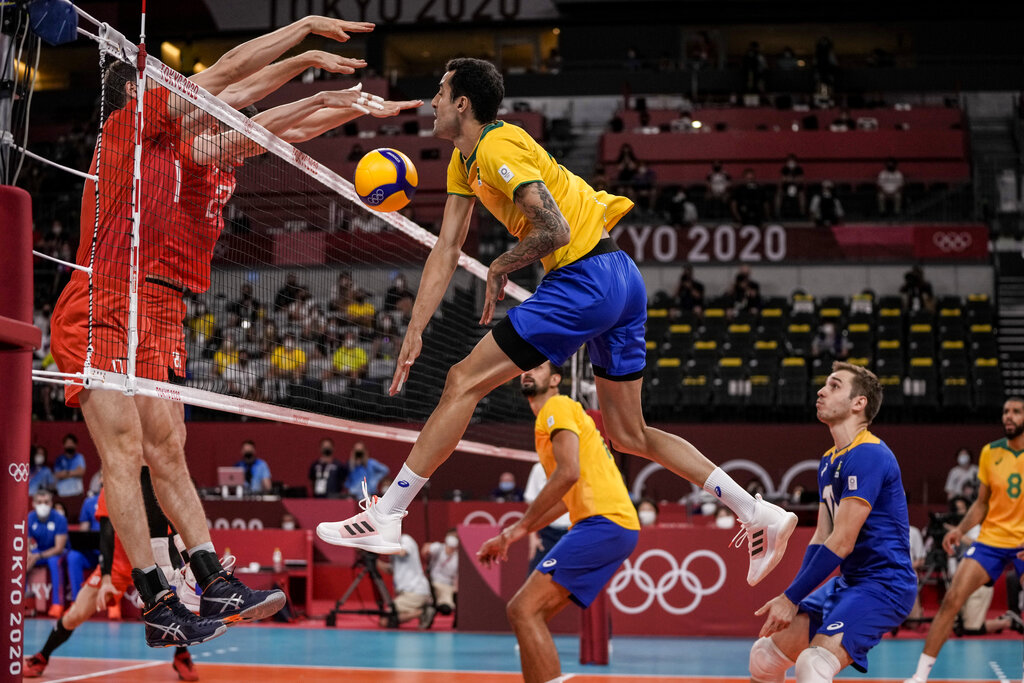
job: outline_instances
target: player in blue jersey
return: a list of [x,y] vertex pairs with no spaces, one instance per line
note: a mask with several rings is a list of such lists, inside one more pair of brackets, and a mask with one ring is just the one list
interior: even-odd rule
[[[765,683],[782,683],[787,669],[795,664],[797,683],[825,683],[849,664],[861,672],[867,671],[867,653],[885,633],[902,624],[914,604],[918,582],[910,560],[908,514],[900,469],[892,451],[867,429],[881,407],[882,391],[877,377],[867,369],[836,361],[826,383],[817,393],[817,418],[829,427],[835,446],[824,454],[818,473],[820,502],[817,528],[809,544],[801,568],[788,589],[755,612],[767,617],[750,655],[750,679]],[[818,588],[838,568],[841,574]]]

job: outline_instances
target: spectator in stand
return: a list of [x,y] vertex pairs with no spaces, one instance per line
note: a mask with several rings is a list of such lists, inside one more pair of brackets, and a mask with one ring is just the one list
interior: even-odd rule
[[628,71],[638,71],[642,69],[643,64],[642,59],[639,55],[635,47],[631,46],[627,48],[626,55],[623,65],[623,68]]
[[351,330],[345,333],[343,344],[335,352],[333,356],[333,368],[336,373],[352,380],[357,380],[365,376],[368,368],[369,359],[366,350],[357,344],[358,340],[357,334]]
[[590,180],[590,184],[593,189],[597,191],[609,191],[609,183],[605,165],[597,162],[595,165],[593,174]]
[[101,466],[94,474],[90,480],[87,490],[87,495],[89,496],[98,495],[103,485],[103,471]]
[[633,133],[648,135],[661,133],[661,131],[659,127],[652,124],[650,112],[645,109],[640,111],[638,115],[639,125],[633,129]]
[[915,265],[904,276],[904,284],[900,289],[900,293],[903,299],[905,309],[910,312],[922,310],[934,311],[935,303],[933,287],[925,278],[921,266]]
[[240,293],[239,298],[231,302],[227,308],[227,312],[238,316],[240,320],[249,322],[250,324],[257,321],[259,317],[261,306],[260,302],[253,296],[253,286],[249,283],[243,283],[240,288]]
[[64,451],[56,459],[54,470],[54,477],[56,484],[57,495],[63,498],[68,498],[82,495],[85,491],[84,480],[86,463],[84,457],[78,450],[78,439],[74,434],[69,433],[64,437],[63,444]]
[[780,172],[780,180],[775,200],[775,210],[777,218],[784,220],[803,219],[806,215],[806,201],[804,172],[803,167],[799,164],[795,155],[791,153],[787,157],[786,161]]
[[323,382],[334,376],[334,368],[333,359],[327,355],[326,348],[324,345],[318,343],[313,345],[310,356],[307,363],[306,370],[307,385],[316,388],[322,388]]
[[[384,573],[392,573],[395,593],[394,606],[399,624],[419,617],[419,629],[429,629],[437,611],[431,603],[430,586],[422,567],[418,545],[412,537],[403,533],[399,542],[402,549],[387,562],[383,557],[377,560],[379,570]],[[380,622],[381,627],[388,627],[387,618],[382,616]]]
[[792,71],[798,69],[800,65],[799,61],[796,57],[792,48],[788,46],[785,46],[780,54],[776,59],[776,67],[782,71]]
[[32,450],[32,457],[30,469],[30,474],[28,486],[28,492],[30,496],[34,496],[39,489],[51,490],[56,487],[56,482],[53,471],[49,466],[47,462],[48,458],[48,453],[45,447],[41,446],[35,446]]
[[49,490],[41,489],[33,496],[33,510],[29,512],[27,522],[30,547],[26,560],[25,567],[29,569],[38,566],[48,567],[52,586],[51,607],[48,613],[51,618],[58,618],[63,614],[64,594],[64,587],[60,561],[67,549],[68,527],[66,518],[53,509],[53,496]]
[[208,308],[205,302],[196,295],[190,301],[190,313],[187,325],[191,340],[201,347],[205,347],[214,334],[216,327],[216,322],[214,314]]
[[813,196],[810,205],[809,212],[816,225],[820,227],[829,227],[842,223],[844,212],[840,200],[834,195],[834,183],[830,180],[823,180],[820,191]]
[[750,265],[741,265],[732,285],[726,294],[730,297],[732,304],[731,314],[734,315],[741,312],[757,313],[761,306],[760,285],[750,277]]
[[944,489],[948,500],[961,495],[965,484],[973,482],[978,479],[978,466],[972,463],[972,455],[970,450],[966,448],[961,448],[958,452],[955,465],[951,469],[948,474]]
[[298,529],[298,525],[296,517],[290,513],[286,512],[282,514],[279,526],[282,530],[291,531]]
[[851,115],[848,109],[844,108],[840,112],[839,116],[830,124],[830,130],[834,132],[846,132],[856,130],[857,125],[855,120]]
[[239,351],[233,340],[229,337],[223,339],[221,346],[214,355],[214,362],[217,375],[223,377],[226,371],[239,363]]
[[347,319],[353,324],[357,325],[365,332],[370,331],[374,326],[374,322],[376,314],[376,309],[369,296],[366,292],[357,289],[354,293],[352,302],[349,303],[345,311]]
[[447,530],[443,543],[435,542],[424,546],[422,554],[430,575],[430,581],[434,591],[434,602],[438,612],[443,615],[450,615],[455,610],[455,596],[457,589],[459,555],[458,551],[459,545],[457,531],[454,527]]
[[642,498],[637,507],[637,512],[640,524],[642,528],[654,527],[658,524],[659,510],[657,503],[652,498]]
[[705,287],[701,282],[695,280],[692,265],[687,264],[683,268],[677,288],[674,304],[680,310],[699,314],[703,312],[704,305]]
[[305,286],[300,286],[295,299],[286,308],[287,319],[289,324],[296,328],[303,328],[309,326],[315,316],[317,311],[316,306],[309,288]]
[[258,494],[263,493],[270,493],[273,487],[271,477],[271,471],[266,461],[257,457],[255,443],[251,440],[247,440],[242,443],[241,454],[242,458],[234,466],[244,468],[245,476],[245,488],[247,492]]
[[271,364],[270,373],[272,377],[279,379],[287,379],[299,383],[305,373],[307,359],[305,351],[299,348],[296,336],[292,333],[286,333],[283,338],[282,344],[274,349],[271,356]]
[[653,199],[656,187],[656,174],[645,161],[641,161],[638,165],[633,180],[633,186],[636,204],[641,211],[646,214],[651,212],[653,204]]
[[99,492],[91,492],[84,501],[79,513],[78,526],[78,530],[83,531],[100,531],[100,525],[96,515],[99,497]]
[[334,316],[340,318],[343,322],[347,322],[347,310],[349,305],[354,301],[355,289],[352,277],[350,273],[346,271],[339,274],[337,281],[332,290],[330,305],[330,310],[338,315]]
[[336,459],[333,439],[325,437],[320,441],[320,454],[311,466],[309,472],[309,476],[312,486],[313,497],[320,498],[339,498],[343,491],[343,486],[348,474],[347,467]]
[[816,84],[819,92],[830,96],[835,84],[835,79],[838,67],[838,62],[833,43],[829,37],[823,36],[816,42],[814,57],[814,64]]
[[556,47],[551,48],[547,57],[544,62],[544,71],[553,75],[560,73],[563,65],[563,61],[559,49]]
[[692,113],[687,110],[681,110],[679,116],[680,117],[669,122],[669,130],[672,132],[691,133],[698,132],[698,129],[693,127],[693,122]]
[[362,498],[362,483],[365,478],[367,489],[371,492],[377,491],[382,479],[391,472],[388,466],[369,456],[365,446],[363,442],[357,442],[352,446],[348,467],[348,475],[345,486],[351,496]]
[[904,177],[898,166],[896,159],[890,158],[885,161],[885,167],[879,172],[876,183],[878,192],[877,196],[879,216],[884,216],[888,214],[889,207],[891,206],[891,215],[896,216],[902,214],[902,192],[904,185]]
[[748,168],[744,172],[743,183],[734,189],[732,195],[731,207],[733,218],[743,225],[760,225],[769,213],[768,203],[764,190],[757,181],[753,169]]
[[296,273],[292,272],[287,274],[285,283],[278,291],[275,297],[274,310],[276,312],[285,310],[292,303],[298,298],[298,295],[302,289],[302,286],[298,284],[298,277]]
[[615,188],[615,193],[624,196],[633,198],[633,182],[636,175],[639,163],[632,148],[628,143],[624,143],[621,147],[616,162],[617,168]]
[[826,358],[825,367],[829,366],[832,360],[844,361],[849,355],[852,345],[847,338],[836,329],[836,325],[832,322],[825,322],[820,325],[818,333],[812,341],[811,351],[814,358]]
[[671,185],[665,187],[659,196],[657,207],[663,216],[667,218],[670,224],[677,226],[688,226],[697,222],[698,218],[696,206],[693,202],[689,200],[685,191],[681,185]]
[[490,497],[493,502],[521,502],[524,500],[523,495],[523,490],[517,487],[514,474],[511,472],[503,472],[499,478],[498,486],[491,492]]
[[371,346],[370,355],[373,360],[392,360],[396,359],[401,349],[402,339],[395,327],[393,317],[389,315],[381,315],[379,319]]
[[768,69],[767,61],[761,50],[758,41],[752,41],[742,59],[742,66],[744,82],[744,93],[763,95],[765,91],[765,79]]
[[390,313],[399,309],[406,299],[411,302],[415,300],[415,293],[408,288],[406,278],[402,273],[398,273],[394,277],[385,295],[383,310],[386,313]]
[[723,170],[722,162],[717,160],[712,163],[711,171],[706,178],[707,192],[706,196],[709,213],[711,218],[719,218],[725,215],[727,209],[730,205],[730,194],[731,176]]
[[254,400],[260,400],[260,393],[259,389],[260,379],[254,367],[250,363],[250,356],[247,350],[243,349],[238,351],[238,362],[234,365],[226,367],[222,376],[227,385],[228,393],[231,395]]

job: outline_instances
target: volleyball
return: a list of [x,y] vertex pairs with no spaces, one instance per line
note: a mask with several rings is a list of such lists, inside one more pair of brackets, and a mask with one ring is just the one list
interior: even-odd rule
[[357,165],[354,176],[355,189],[361,200],[367,207],[382,212],[391,212],[399,210],[406,206],[412,198],[418,184],[418,173],[410,159],[400,151],[389,148],[378,148],[364,155]]

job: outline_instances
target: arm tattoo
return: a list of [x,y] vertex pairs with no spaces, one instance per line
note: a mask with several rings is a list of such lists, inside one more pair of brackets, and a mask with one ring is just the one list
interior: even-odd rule
[[516,245],[513,249],[498,257],[495,262],[503,272],[511,272],[530,264],[550,254],[568,243],[571,230],[546,186],[539,181],[518,187],[514,193],[514,202],[532,224],[534,229]]

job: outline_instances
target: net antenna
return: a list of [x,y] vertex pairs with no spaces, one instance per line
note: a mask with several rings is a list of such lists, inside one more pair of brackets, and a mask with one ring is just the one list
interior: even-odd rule
[[[103,60],[119,61],[136,66],[135,131],[142,131],[148,114],[142,94],[149,87],[164,88],[213,122],[218,130],[241,134],[263,154],[237,170],[238,189],[227,206],[211,204],[219,216],[240,214],[268,225],[288,224],[319,210],[333,230],[335,220],[349,221],[348,256],[364,266],[377,258],[377,266],[356,273],[366,281],[381,272],[380,255],[401,241],[402,254],[391,254],[404,273],[423,264],[423,255],[436,244],[437,236],[399,213],[377,214],[364,209],[351,183],[320,162],[275,135],[145,52],[143,41],[137,47],[122,34],[75,8],[83,22],[92,24],[92,31],[79,26],[78,33],[96,41]],[[145,251],[151,252],[159,240],[143,222],[146,210],[141,135],[136,134],[132,156],[130,252],[126,261],[128,320],[124,365],[99,362],[93,348],[97,345],[91,323],[89,353],[83,373],[67,373],[43,370],[32,372],[35,382],[79,385],[91,390],[109,390],[176,401],[196,407],[359,435],[414,442],[419,431],[349,419],[350,414],[372,421],[385,404],[361,397],[352,388],[344,406],[309,400],[298,409],[294,401],[256,400],[248,395],[232,395],[217,379],[190,379],[183,385],[146,377],[147,361],[140,356],[140,336],[153,333],[152,308],[142,302],[142,287],[150,287],[149,271],[139,272]],[[288,268],[276,264],[302,264],[291,252],[231,261],[229,257],[260,249],[260,241],[248,234],[230,234],[227,229],[216,247],[221,253],[206,281],[206,287],[264,279],[278,283]],[[421,408],[434,405],[451,359],[443,355],[428,366],[423,354],[414,369],[434,376],[420,383],[424,398],[398,421],[416,422],[407,415],[426,417]],[[469,349],[481,332],[475,325],[458,325],[445,313],[438,324],[450,342],[444,353]],[[456,450],[535,462],[534,450],[463,439]],[[459,254],[456,282],[466,291],[479,289],[489,269],[465,253]],[[88,266],[58,261],[88,274],[90,282],[90,308],[99,265],[95,250]],[[199,368],[211,365],[206,349],[189,347],[190,362]],[[510,282],[504,292],[513,300],[524,301],[531,292]],[[292,393],[303,386],[290,380],[263,381]],[[350,228],[362,222],[378,225],[379,236]],[[202,304],[202,295],[192,294],[185,299],[194,322],[194,307]],[[259,174],[275,187],[245,186]],[[92,180],[98,189],[97,176],[52,164]],[[338,272],[324,269],[308,271],[322,282],[324,275]],[[304,233],[292,246],[311,239],[325,234]],[[98,160],[103,154],[102,129],[97,138]],[[208,341],[216,335],[191,332]],[[145,34],[144,5],[140,33]],[[325,388],[318,396],[335,396]],[[278,205],[267,208],[268,198]]]

